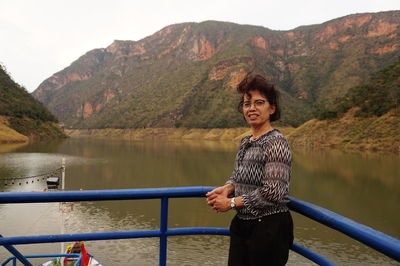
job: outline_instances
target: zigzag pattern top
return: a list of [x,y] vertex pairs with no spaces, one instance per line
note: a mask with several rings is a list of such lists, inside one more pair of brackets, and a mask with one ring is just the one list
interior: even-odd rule
[[291,161],[292,157],[289,145],[286,139],[278,130],[275,129],[263,135],[259,139],[252,141],[248,135],[242,139],[236,156],[234,168],[232,175],[226,183],[235,185],[235,197],[239,196],[243,196],[244,207],[237,210],[239,219],[255,219],[276,213],[288,211],[288,207],[286,205],[289,201],[288,194],[291,175]]

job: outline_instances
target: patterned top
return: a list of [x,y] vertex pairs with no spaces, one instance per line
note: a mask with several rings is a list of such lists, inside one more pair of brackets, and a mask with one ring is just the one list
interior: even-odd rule
[[291,174],[291,153],[289,145],[286,139],[278,130],[275,129],[263,135],[259,139],[252,141],[248,135],[242,139],[236,156],[234,168],[232,175],[226,183],[234,185],[234,197],[243,196],[244,207],[237,209],[238,218],[246,220],[258,218],[276,213],[284,212],[288,211],[287,203],[289,202],[288,193]]

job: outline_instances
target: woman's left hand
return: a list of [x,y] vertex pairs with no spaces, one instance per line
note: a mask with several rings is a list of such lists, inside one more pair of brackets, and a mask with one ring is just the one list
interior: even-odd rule
[[220,194],[216,198],[211,201],[209,205],[211,205],[213,209],[217,212],[225,212],[231,209],[230,204],[230,199],[225,196]]

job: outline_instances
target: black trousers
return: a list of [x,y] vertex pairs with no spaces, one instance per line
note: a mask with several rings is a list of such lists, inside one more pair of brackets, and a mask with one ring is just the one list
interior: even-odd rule
[[232,221],[230,227],[230,244],[228,266],[248,266],[269,265],[274,266],[285,265],[288,259],[289,249],[292,245],[293,241],[293,222],[290,212],[284,212],[266,216],[259,219],[249,220],[242,220],[235,216]]

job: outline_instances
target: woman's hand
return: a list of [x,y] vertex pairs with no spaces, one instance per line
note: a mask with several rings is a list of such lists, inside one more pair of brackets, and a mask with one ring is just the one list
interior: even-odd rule
[[227,197],[221,194],[220,193],[217,197],[212,200],[211,201],[212,204],[208,204],[217,212],[225,212],[231,209],[230,204],[230,198]]
[[211,206],[213,205],[213,201],[217,196],[221,195],[226,197],[234,191],[234,186],[230,184],[228,184],[223,186],[215,188],[215,189],[207,193],[206,194],[207,200],[207,204]]
[[228,184],[223,186],[215,188],[215,189],[211,191],[206,194],[207,199],[206,200],[208,205],[218,212],[224,212],[230,209],[230,200],[227,195],[231,194],[234,190],[234,186],[232,184]]
[[215,197],[220,194],[227,196],[232,193],[233,193],[234,189],[234,186],[231,184],[226,184],[226,185],[219,187],[218,187],[211,191],[206,193],[206,198]]

